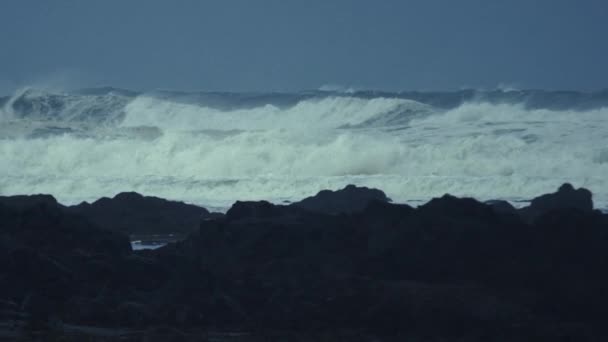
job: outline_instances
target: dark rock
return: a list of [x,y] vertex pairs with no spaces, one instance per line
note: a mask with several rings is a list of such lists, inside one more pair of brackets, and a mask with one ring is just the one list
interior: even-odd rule
[[28,195],[4,196],[0,196],[0,203],[10,208],[18,210],[22,210],[37,205],[43,205],[47,207],[58,207],[59,205],[57,201],[53,196],[49,195],[41,194],[36,195]]
[[406,204],[394,204],[382,201],[372,200],[364,210],[353,214],[357,219],[370,224],[374,222],[380,222],[384,224],[388,222],[398,222],[408,217],[415,212],[415,209]]
[[226,218],[229,220],[237,220],[245,218],[270,218],[282,216],[287,212],[284,207],[272,204],[266,201],[261,201],[257,202],[251,201],[247,202],[237,201],[232,206],[226,213]]
[[391,201],[382,190],[372,189],[365,187],[358,187],[354,185],[348,185],[343,189],[335,191],[327,190],[323,190],[314,196],[306,198],[299,202],[292,203],[291,206],[302,208],[311,211],[330,214],[347,213],[351,213],[363,210],[372,201],[390,202]]
[[589,211],[593,210],[592,192],[583,188],[575,189],[571,184],[565,183],[559,188],[557,192],[551,194],[547,194],[534,198],[528,206],[519,210],[520,215],[528,222],[532,222],[544,213],[552,210],[567,209],[579,209],[585,211]]
[[[416,208],[388,203],[386,197],[353,202],[357,210],[341,211],[343,190],[322,195],[307,206],[277,205],[266,202],[236,202],[226,215],[206,216],[187,238],[153,251],[130,252],[125,235],[102,229],[47,199],[29,201],[19,197],[12,206],[0,201],[0,302],[16,303],[30,319],[32,329],[44,329],[52,321],[93,326],[129,328],[142,333],[164,324],[171,333],[186,336],[193,331],[249,332],[254,336],[274,336],[278,331],[298,336],[339,333],[343,336],[381,336],[380,340],[491,340],[499,335],[507,340],[556,340],[568,335],[573,340],[605,340],[608,335],[604,320],[607,306],[608,216],[590,209],[586,193],[565,186],[556,194],[540,197],[529,206],[539,211],[532,224],[524,222],[510,205],[503,202],[481,203],[476,200],[445,195]],[[117,202],[135,203],[148,201],[130,193]],[[320,202],[329,204],[330,210],[314,210]],[[120,218],[120,209],[105,211]],[[147,204],[142,204],[137,210],[150,210]],[[585,205],[570,206],[571,200]]]
[[495,214],[491,207],[476,200],[471,198],[458,198],[447,194],[440,198],[435,198],[423,205],[419,207],[420,211],[428,215],[439,217],[450,217],[475,220],[478,219],[493,219]]
[[139,303],[133,302],[125,302],[120,304],[117,308],[115,313],[113,314],[115,318],[120,325],[131,327],[141,327],[146,325],[146,322],[149,322],[149,312],[145,306]]
[[0,208],[0,233],[5,234],[9,237],[17,240],[22,245],[31,247],[40,252],[65,253],[81,249],[92,253],[123,254],[130,254],[131,248],[127,236],[101,229],[80,216],[68,213],[51,196],[15,196],[13,203],[10,196],[3,199],[4,209]]
[[174,201],[170,201],[154,197],[143,196],[133,192],[119,194],[112,198],[102,198],[90,204],[86,202],[69,208],[69,212],[78,213],[103,228],[128,234],[168,234],[181,233],[185,234],[197,231],[200,220],[210,214],[205,208]]
[[29,317],[26,323],[27,329],[37,330],[50,328],[50,323],[63,313],[63,305],[73,297],[81,293],[91,292],[97,294],[109,283],[116,281],[109,276],[112,272],[100,275],[94,267],[95,263],[106,263],[111,271],[122,268],[121,260],[131,255],[131,247],[127,236],[102,229],[80,217],[66,212],[53,198],[45,196],[18,196],[13,203],[10,197],[4,198],[0,207],[0,244],[2,261],[0,271],[0,300],[12,301],[20,304]]
[[489,200],[491,201],[486,201],[485,204],[489,205],[494,211],[495,212],[499,214],[512,214],[517,215],[517,209],[511,204],[507,201],[501,200]]

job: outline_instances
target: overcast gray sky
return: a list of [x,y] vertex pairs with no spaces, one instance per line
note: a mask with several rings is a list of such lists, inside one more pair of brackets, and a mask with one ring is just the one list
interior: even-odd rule
[[37,0],[0,0],[0,90],[29,85],[72,87],[108,85],[144,90],[153,89],[282,91],[317,88],[325,84],[389,90],[444,90],[468,87],[492,87],[503,85],[522,88],[573,89],[590,90],[608,88],[608,1],[602,0],[366,0],[265,0],[165,0]]

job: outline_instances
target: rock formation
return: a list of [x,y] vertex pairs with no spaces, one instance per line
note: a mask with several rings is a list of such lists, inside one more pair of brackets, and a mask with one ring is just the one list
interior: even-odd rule
[[[593,209],[589,191],[564,185],[556,193],[535,198],[529,207],[517,211],[503,203],[481,203],[476,200],[445,195],[419,207],[389,203],[385,196],[370,195],[363,203],[343,194],[357,188],[326,193],[303,205],[280,206],[265,202],[236,202],[225,216],[203,217],[197,230],[185,239],[153,251],[131,252],[126,235],[102,228],[45,196],[2,198],[0,204],[0,305],[6,313],[1,319],[19,321],[11,337],[35,331],[64,335],[77,333],[90,339],[102,333],[141,338],[187,338],[211,333],[232,332],[237,340],[250,341],[255,338],[309,340],[334,339],[395,341],[403,339],[485,341],[501,337],[504,341],[541,340],[601,341],[608,337],[604,319],[607,310],[608,216]],[[156,211],[173,204],[157,201]],[[179,210],[167,210],[165,216],[179,215]],[[118,199],[134,204],[142,198]],[[120,215],[120,211],[110,210],[105,215]],[[0,335],[10,333],[0,324]],[[138,209],[144,212],[150,207],[143,205]]]

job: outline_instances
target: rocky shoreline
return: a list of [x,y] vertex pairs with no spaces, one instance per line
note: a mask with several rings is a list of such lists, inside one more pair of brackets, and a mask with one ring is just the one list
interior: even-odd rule
[[[415,208],[402,204],[392,204],[382,191],[352,186],[336,191],[323,191],[315,196],[285,206],[263,202],[236,202],[226,214],[212,213],[203,208],[129,192],[67,208],[48,195],[0,197],[0,340],[256,341],[372,341],[605,341],[608,337],[605,319],[608,315],[608,215],[593,208],[592,192],[565,184],[554,193],[537,197],[525,208],[517,209],[504,201],[483,202],[446,195]],[[180,233],[184,239],[154,250],[132,250],[129,235]]]

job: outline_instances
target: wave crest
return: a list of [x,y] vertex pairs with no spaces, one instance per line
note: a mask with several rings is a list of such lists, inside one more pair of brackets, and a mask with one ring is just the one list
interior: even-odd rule
[[550,191],[565,182],[594,189],[599,206],[608,204],[608,166],[605,148],[608,143],[608,109],[570,110],[535,109],[520,103],[465,102],[449,109],[397,97],[308,93],[296,95],[248,94],[208,94],[193,96],[182,94],[133,94],[106,92],[79,94],[50,94],[27,90],[10,98],[4,105],[0,128],[0,194],[48,192],[69,203],[85,199],[90,200],[128,190],[207,205],[226,206],[236,199],[296,200],[324,188],[337,189],[350,183],[381,188],[396,201],[426,200],[444,193],[488,199],[492,197],[519,199]]

